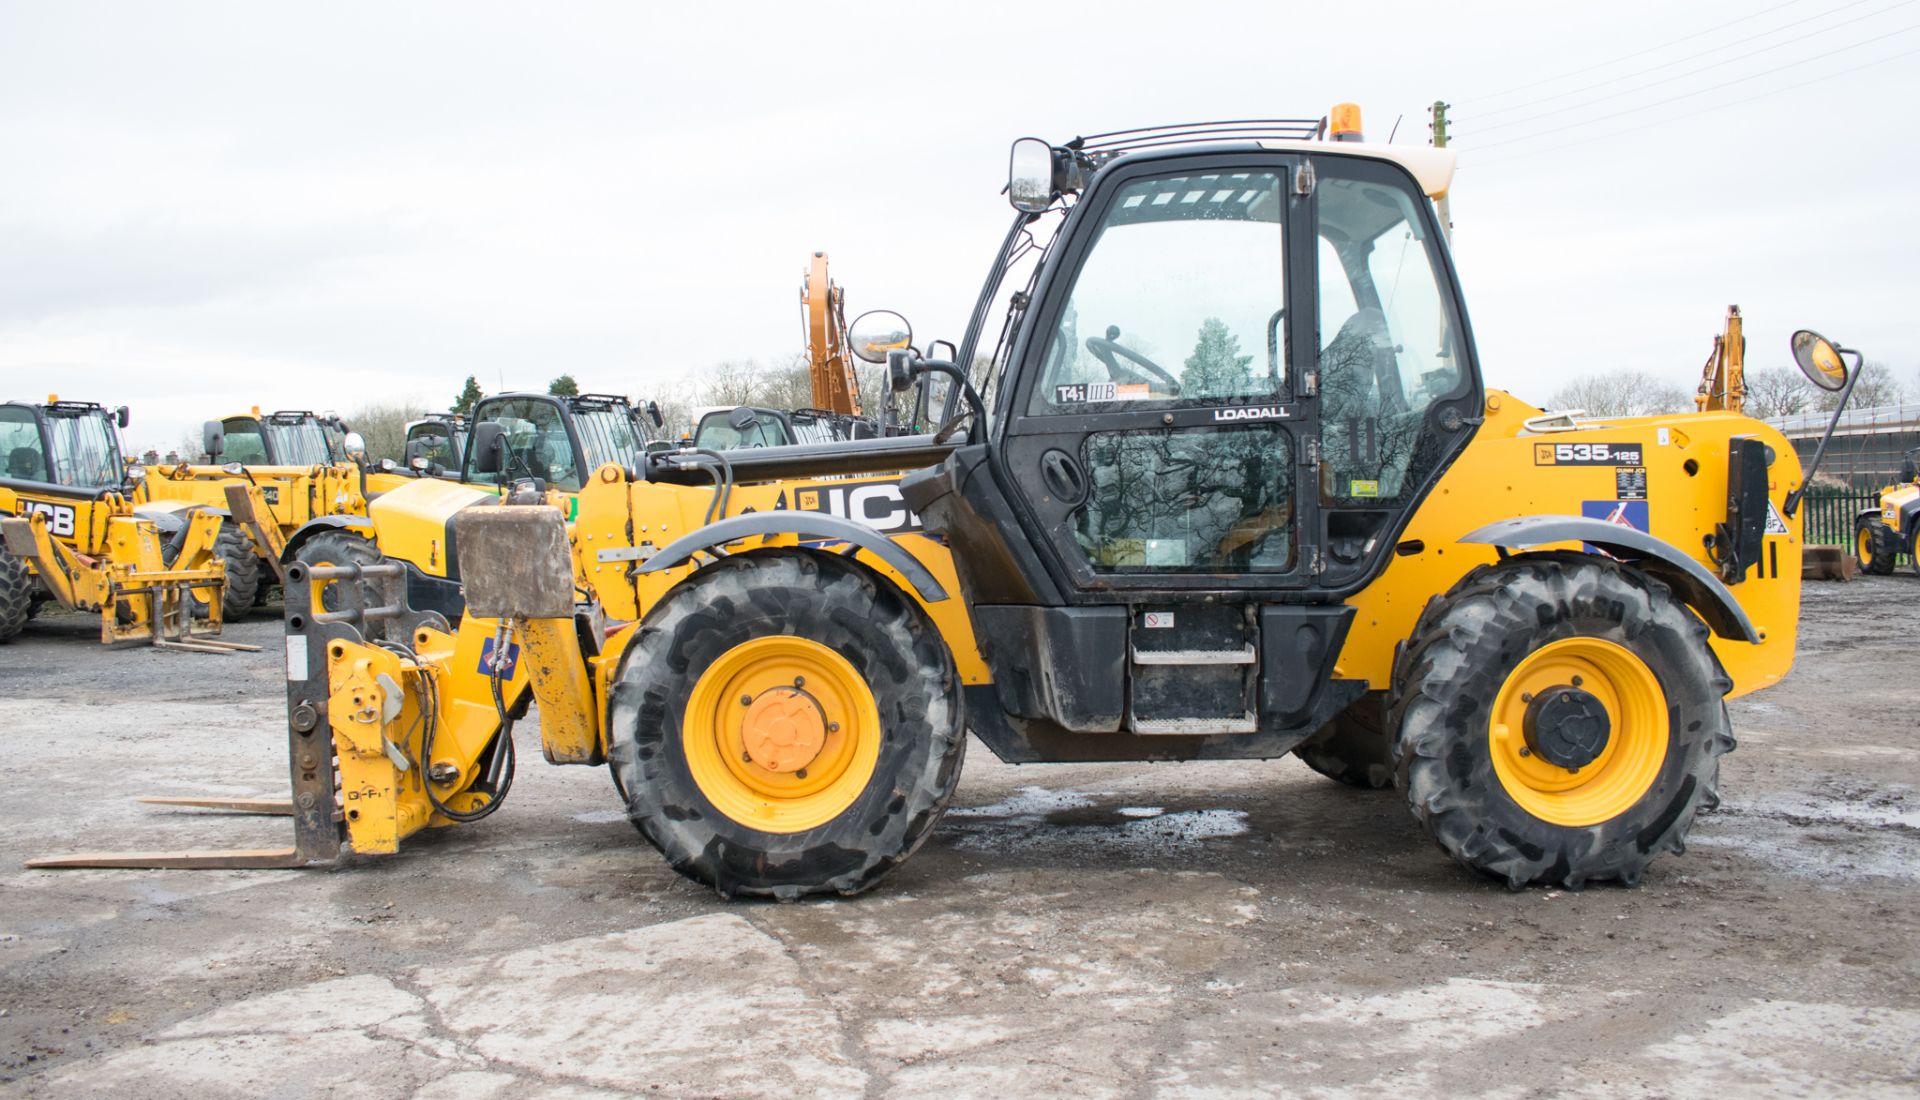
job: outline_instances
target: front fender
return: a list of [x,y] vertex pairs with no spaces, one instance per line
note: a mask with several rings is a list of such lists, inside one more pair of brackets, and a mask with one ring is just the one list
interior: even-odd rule
[[1460,542],[1495,546],[1504,556],[1509,551],[1562,542],[1586,542],[1628,561],[1678,592],[1684,601],[1696,610],[1719,637],[1759,644],[1762,638],[1726,585],[1699,563],[1670,544],[1647,533],[1597,519],[1560,515],[1537,515],[1497,521],[1460,537]]
[[924,565],[890,539],[869,526],[832,515],[802,511],[772,510],[728,517],[677,538],[651,556],[637,571],[641,573],[659,572],[686,563],[696,552],[713,549],[746,537],[790,534],[802,539],[841,539],[875,555],[907,579],[924,601],[930,603],[948,599],[946,590]]

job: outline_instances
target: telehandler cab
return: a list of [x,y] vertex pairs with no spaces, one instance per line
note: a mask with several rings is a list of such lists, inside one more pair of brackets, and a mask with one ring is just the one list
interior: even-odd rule
[[[1551,415],[1485,385],[1434,206],[1453,176],[1450,151],[1360,142],[1353,108],[1324,121],[1211,124],[1014,145],[1008,190],[1017,213],[952,361],[890,353],[895,386],[947,382],[947,414],[934,434],[707,455],[683,451],[615,459],[590,471],[573,504],[529,481],[502,498],[381,497],[460,568],[469,612],[457,630],[408,607],[401,563],[294,565],[288,603],[289,738],[296,846],[275,852],[71,857],[38,865],[298,865],[396,850],[405,835],[497,811],[513,780],[512,720],[538,701],[542,750],[551,763],[608,764],[630,819],[675,869],[728,895],[854,894],[871,886],[924,842],[956,789],[968,730],[1008,762],[1267,759],[1293,752],[1344,782],[1397,786],[1444,852],[1508,884],[1637,881],[1656,854],[1680,850],[1696,812],[1715,804],[1719,757],[1734,746],[1724,699],[1774,684],[1792,664],[1802,543],[1778,506],[1802,487],[1794,450],[1769,426],[1726,411],[1592,421]],[[1802,332],[1795,353],[1848,374],[1831,344]]]
[[0,454],[6,461],[0,486],[0,643],[15,637],[45,602],[54,601],[70,610],[99,612],[103,644],[137,641],[161,647],[217,652],[257,648],[212,640],[222,625],[224,567],[214,552],[222,517],[192,504],[138,501],[138,484],[125,462],[117,429],[128,424],[128,410],[50,396],[45,404],[0,403]]
[[214,549],[225,566],[224,607],[235,618],[267,600],[271,586],[284,580],[281,556],[289,535],[317,516],[365,513],[368,492],[364,442],[335,416],[322,417],[307,411],[283,411],[263,415],[256,409],[203,424],[202,447],[209,462],[148,466],[135,490],[141,500],[195,505],[223,518]]

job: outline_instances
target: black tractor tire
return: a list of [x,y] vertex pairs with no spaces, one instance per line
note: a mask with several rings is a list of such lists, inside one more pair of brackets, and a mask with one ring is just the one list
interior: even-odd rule
[[1391,787],[1395,781],[1392,743],[1387,724],[1387,692],[1370,692],[1346,708],[1322,729],[1292,751],[1311,769],[1327,777],[1356,788],[1377,790]]
[[1920,574],[1920,522],[1916,522],[1910,529],[1906,543],[1906,552],[1910,566],[1916,574]]
[[[327,564],[344,565],[370,565],[379,561],[382,555],[375,544],[364,536],[342,529],[320,531],[302,543],[292,555],[294,560],[310,566]],[[361,589],[362,608],[382,605],[381,593],[370,587],[364,581],[334,580],[319,592],[320,610],[339,611],[349,606],[349,600],[341,593],[345,586],[358,585]]]
[[250,538],[240,526],[223,520],[214,544],[214,552],[226,565],[222,603],[224,620],[237,621],[253,607],[261,586],[261,561]]
[[1856,560],[1861,572],[1876,575],[1887,575],[1893,572],[1899,549],[1898,533],[1878,518],[1866,518],[1856,522],[1855,539]]
[[[1708,645],[1708,629],[1666,586],[1620,563],[1587,554],[1537,554],[1475,569],[1423,615],[1406,653],[1406,681],[1397,691],[1391,715],[1397,778],[1415,817],[1454,860],[1518,889],[1540,882],[1576,889],[1599,879],[1634,885],[1659,851],[1681,852],[1696,813],[1716,807],[1719,757],[1735,747],[1723,698],[1732,685]],[[1493,713],[1504,685],[1541,648],[1566,639],[1597,640],[1625,650],[1658,685],[1642,713],[1657,716],[1664,704],[1668,733],[1665,755],[1642,753],[1650,771],[1643,785],[1620,788],[1631,801],[1605,820],[1556,823],[1519,804],[1495,769]],[[1613,758],[1593,761],[1593,783],[1605,780]],[[1621,740],[1617,759],[1626,760],[1632,740]],[[1645,735],[1615,731],[1615,738],[1631,738]]]
[[[609,699],[610,761],[633,823],[679,873],[715,888],[724,898],[744,894],[789,900],[816,893],[856,894],[868,889],[918,849],[944,812],[957,785],[966,746],[960,681],[949,649],[917,604],[861,567],[837,558],[798,551],[732,556],[702,571],[653,608],[625,656]],[[877,759],[851,802],[828,820],[798,832],[771,832],[752,828],[719,809],[695,777],[685,734],[698,682],[739,646],[783,635],[831,650],[851,666],[878,713]]]
[[4,549],[0,547],[0,642],[6,642],[18,635],[36,610],[43,590],[39,579],[30,572],[25,562]]

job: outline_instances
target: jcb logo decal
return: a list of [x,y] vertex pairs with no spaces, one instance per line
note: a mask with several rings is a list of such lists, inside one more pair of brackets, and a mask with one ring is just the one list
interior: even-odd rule
[[1534,448],[1534,461],[1536,465],[1628,466],[1642,466],[1642,448],[1637,444],[1593,443],[1535,443]]
[[855,521],[887,534],[895,534],[922,530],[920,518],[907,508],[896,481],[797,490],[794,495],[794,509],[813,511]]
[[75,535],[76,517],[75,509],[70,506],[22,499],[21,505],[25,513],[41,513],[47,517],[47,525],[51,534],[58,537],[71,537]]

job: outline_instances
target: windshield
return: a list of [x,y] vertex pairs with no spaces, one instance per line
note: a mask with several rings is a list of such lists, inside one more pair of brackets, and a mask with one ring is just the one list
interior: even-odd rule
[[707,414],[700,421],[694,437],[696,446],[717,450],[779,446],[791,443],[782,421],[769,413],[760,413],[752,423],[743,429],[734,428],[729,422],[730,410],[718,410]]
[[637,431],[631,410],[620,405],[602,409],[586,409],[574,413],[588,473],[608,463],[626,464],[635,452],[643,447],[644,440]]
[[[971,324],[961,355],[975,384],[996,417],[1000,408],[999,391],[1009,360],[1012,345],[1019,332],[1025,304],[1030,301],[1033,282],[1067,212],[1064,206],[1056,206],[1031,219],[1018,219],[991,271],[984,298]],[[989,337],[996,338],[989,351],[984,345]]]
[[71,416],[49,408],[47,424],[51,438],[54,480],[57,484],[85,488],[104,488],[121,484],[124,479],[124,466],[111,422],[103,412],[94,411]]
[[330,465],[332,460],[326,436],[320,425],[312,420],[286,424],[276,423],[270,420],[264,425],[271,462],[278,465],[299,466]]

